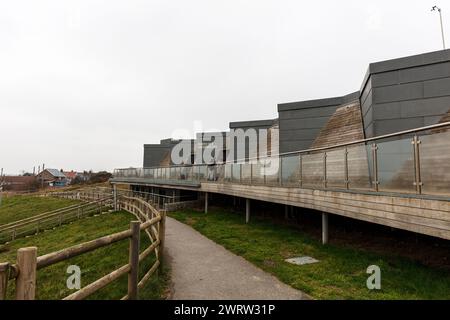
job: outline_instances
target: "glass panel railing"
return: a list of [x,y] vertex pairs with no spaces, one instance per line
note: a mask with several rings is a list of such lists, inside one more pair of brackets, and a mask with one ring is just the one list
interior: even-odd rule
[[226,163],[228,164],[225,164],[224,173],[224,182],[231,182],[232,178],[232,165],[230,163]]
[[372,162],[372,158],[370,150],[370,146],[362,145],[358,145],[356,146],[348,147],[347,150],[348,175],[349,189],[362,189],[366,190],[372,188],[372,183],[373,179],[371,174]]
[[444,131],[425,136],[421,136],[420,139],[421,143],[419,144],[420,150],[420,171],[422,186],[422,193],[427,194],[446,195],[446,196],[450,195],[450,131]]
[[318,187],[322,188],[324,180],[324,158],[323,153],[318,153],[314,154],[310,154],[302,155],[302,185],[308,187]]
[[173,180],[177,180],[177,169],[176,167],[173,167],[169,168],[170,175],[170,179]]
[[280,158],[278,157],[272,157],[274,158],[270,158],[270,160],[265,162],[265,168],[264,170],[266,178],[265,179],[265,184],[268,185],[274,186],[278,186],[280,182]]
[[199,176],[198,180],[201,181],[205,181],[207,178],[207,173],[208,175],[207,169],[208,171],[207,165],[200,165],[199,167],[198,165],[199,172]]
[[264,184],[265,182],[265,177],[264,172],[265,170],[264,165],[260,164],[262,163],[257,162],[252,164],[252,184],[257,184],[255,185]]
[[414,183],[415,179],[414,158],[414,150],[411,138],[407,138],[399,140],[377,143],[378,174],[379,186],[379,191],[400,192],[417,192]]
[[330,188],[336,187],[337,188],[345,188],[346,186],[345,179],[346,181],[345,172],[346,168],[345,167],[345,149],[330,151],[326,153],[326,179],[327,187]]
[[241,178],[240,173],[241,175],[241,164],[239,163],[233,163],[232,166],[232,182],[235,183],[240,183]]
[[225,166],[224,164],[220,164],[218,165],[217,166],[217,182],[224,182],[225,172]]
[[242,178],[241,183],[246,184],[251,184],[251,180],[252,168],[250,163],[243,163],[241,169],[241,176]]
[[281,158],[281,169],[282,185],[287,186],[295,186],[299,185],[300,175],[300,155],[293,155],[291,156],[285,156]]

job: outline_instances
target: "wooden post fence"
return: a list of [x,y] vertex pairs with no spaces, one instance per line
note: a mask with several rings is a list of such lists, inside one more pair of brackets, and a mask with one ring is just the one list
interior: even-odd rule
[[158,254],[161,268],[162,268],[164,259],[164,251],[165,239],[166,219],[166,212],[167,211],[163,210],[160,212],[161,218],[161,219],[159,223],[159,228],[158,233],[160,242]]
[[29,247],[27,248],[22,248],[17,251],[17,265],[20,271],[16,279],[16,300],[35,300],[36,280],[37,258],[37,247]]
[[9,276],[9,263],[0,263],[0,301],[6,299],[7,287]]
[[139,267],[139,259],[140,237],[140,221],[132,221],[130,224],[131,235],[129,249],[129,260],[130,270],[128,276],[128,300],[137,300],[138,296]]

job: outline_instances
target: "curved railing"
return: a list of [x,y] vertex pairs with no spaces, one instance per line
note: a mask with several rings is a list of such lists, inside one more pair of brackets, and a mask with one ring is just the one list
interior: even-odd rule
[[[144,286],[163,262],[163,252],[165,233],[165,211],[159,211],[143,199],[116,194],[113,205],[115,209],[125,210],[132,213],[138,220],[131,222],[130,229],[109,235],[41,256],[37,256],[37,247],[32,247],[19,249],[17,253],[17,262],[13,264],[9,263],[0,263],[0,300],[5,299],[8,281],[15,279],[16,284],[15,291],[15,298],[19,300],[34,300],[36,291],[36,271],[66,260],[110,245],[114,243],[128,239],[130,243],[129,250],[129,263],[117,269],[64,298],[66,300],[78,300],[86,298],[122,276],[128,273],[128,292],[122,299],[137,299],[139,290]],[[155,254],[155,261],[139,281],[139,264],[153,253]],[[141,251],[140,244],[140,231],[147,233],[151,244]],[[70,195],[66,193],[64,197],[77,197],[81,191],[75,191]]]
[[255,158],[232,162],[164,167],[115,169],[112,181],[129,182],[152,181],[157,184],[182,184],[187,182],[194,183],[234,183],[252,185],[261,185],[359,192],[381,192],[444,197],[448,199],[450,193],[450,122],[438,124],[333,146],[291,152],[268,157]]

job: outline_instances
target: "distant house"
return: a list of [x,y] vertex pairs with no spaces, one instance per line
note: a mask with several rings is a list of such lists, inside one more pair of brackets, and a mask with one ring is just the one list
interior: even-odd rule
[[5,176],[2,183],[3,187],[3,190],[8,191],[26,191],[35,190],[37,186],[36,183],[36,177],[34,176]]
[[44,185],[58,187],[65,186],[69,183],[68,182],[67,178],[64,173],[59,170],[55,169],[45,169],[44,171],[40,172],[37,176],[37,180],[39,183],[43,183]]
[[72,170],[73,171],[64,171],[63,173],[65,176],[67,180],[67,184],[70,184],[78,175],[78,173]]

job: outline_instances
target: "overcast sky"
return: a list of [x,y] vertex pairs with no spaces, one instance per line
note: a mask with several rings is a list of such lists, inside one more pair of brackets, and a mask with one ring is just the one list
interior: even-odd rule
[[[69,170],[111,170],[116,167],[142,166],[143,143],[156,143],[161,139],[173,136],[194,136],[194,128],[210,131],[227,129],[230,121],[277,118],[277,103],[344,95],[359,90],[369,63],[377,61],[442,49],[438,14],[429,12],[436,1],[392,0],[365,1],[233,0],[60,1],[12,1],[0,0],[0,165],[10,175],[43,163],[48,167]],[[445,25],[450,27],[450,6],[441,0]]]

